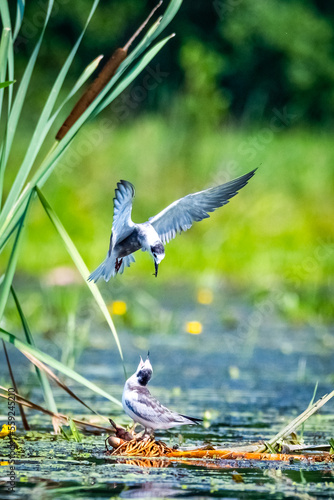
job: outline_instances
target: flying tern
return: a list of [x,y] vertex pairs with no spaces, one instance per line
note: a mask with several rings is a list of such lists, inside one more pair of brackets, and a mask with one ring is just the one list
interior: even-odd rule
[[139,423],[145,428],[144,435],[151,435],[155,429],[168,429],[172,427],[184,425],[193,425],[198,424],[203,420],[179,414],[170,410],[164,406],[155,398],[151,394],[146,386],[151,378],[153,371],[148,355],[144,362],[140,357],[140,362],[136,371],[126,382],[124,388],[122,398],[122,403],[124,411],[134,420],[135,424]]
[[221,185],[188,195],[174,202],[155,216],[149,218],[147,222],[136,224],[131,219],[132,204],[135,193],[134,187],[130,182],[123,180],[117,183],[117,187],[115,191],[113,220],[109,248],[106,258],[98,268],[90,274],[88,280],[96,282],[101,276],[108,282],[110,277],[123,272],[125,267],[129,267],[134,260],[133,253],[140,249],[149,253],[153,258],[155,266],[155,277],[158,273],[158,266],[165,256],[164,245],[180,233],[189,229],[195,221],[199,221],[209,217],[208,213],[228,203],[230,199],[237,194],[239,190],[245,186],[256,171],[254,170],[243,176]]

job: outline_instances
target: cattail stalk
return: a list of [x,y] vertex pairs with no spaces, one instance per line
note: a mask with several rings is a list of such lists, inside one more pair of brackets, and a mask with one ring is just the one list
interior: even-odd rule
[[117,48],[102,69],[96,78],[77,102],[72,110],[56,134],[56,140],[60,141],[89,106],[103,89],[114,75],[120,65],[125,59],[127,56],[129,47],[147,24],[155,12],[160,6],[162,4],[162,0],[161,0],[125,45],[123,48]]

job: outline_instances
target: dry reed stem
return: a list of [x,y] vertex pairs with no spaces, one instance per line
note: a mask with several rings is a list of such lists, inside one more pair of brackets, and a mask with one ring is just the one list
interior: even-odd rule
[[325,461],[328,462],[333,460],[333,457],[328,453],[304,455],[290,454],[276,454],[255,452],[251,452],[226,449],[207,450],[197,449],[182,451],[177,451],[170,448],[164,443],[160,441],[156,441],[152,438],[148,440],[140,440],[134,439],[131,441],[125,441],[110,454],[114,455],[157,458],[161,457],[172,458],[187,458],[231,460],[238,460],[242,459],[247,460],[274,461],[291,461],[295,460],[302,461],[321,462]]
[[267,453],[251,452],[228,450],[206,450],[194,449],[196,450],[178,451],[173,450],[165,455],[168,457],[191,458],[210,458],[234,460],[241,459],[250,460],[273,461],[290,461],[294,460],[303,461],[330,461],[334,459],[328,454],[308,455],[286,454],[275,454]]
[[[21,396],[18,393],[14,392],[16,398],[16,402],[28,408],[41,412],[50,416],[54,419],[58,419],[60,423],[65,425],[69,425],[69,416],[59,413],[55,413],[47,409],[36,404]],[[91,427],[103,431],[110,432],[110,427],[106,427],[101,425],[95,424],[88,421],[80,420],[72,417],[73,422],[78,426],[86,430]],[[0,397],[5,398],[3,399],[8,399],[8,395],[0,393]],[[2,386],[0,385],[0,389],[7,390]]]

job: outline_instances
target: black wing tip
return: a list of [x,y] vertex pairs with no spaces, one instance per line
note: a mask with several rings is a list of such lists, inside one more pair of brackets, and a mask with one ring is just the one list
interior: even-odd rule
[[115,196],[113,199],[114,201],[117,197],[117,192],[120,191],[120,187],[123,186],[127,189],[130,188],[132,192],[132,197],[136,196],[135,195],[135,188],[133,184],[129,181],[123,180],[121,179],[118,183],[117,181],[117,186],[115,190]]
[[248,182],[255,174],[258,168],[256,168],[251,171],[241,176],[231,180],[221,186],[229,186],[234,189],[234,194],[231,193],[231,197],[235,196],[239,191],[241,189],[248,184]]
[[258,168],[258,167],[251,171],[235,179],[236,180],[243,180],[247,183],[255,174]]
[[134,193],[135,190],[134,185],[129,181],[122,179],[117,183],[117,186],[122,185],[125,187],[130,187]]

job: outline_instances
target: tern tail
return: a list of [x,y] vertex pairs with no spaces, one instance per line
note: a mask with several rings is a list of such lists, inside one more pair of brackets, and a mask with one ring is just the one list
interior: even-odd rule
[[203,420],[199,418],[191,417],[185,415],[181,415],[180,413],[180,416],[189,420],[195,424],[198,425],[202,422],[203,422]]
[[122,274],[125,267],[129,267],[132,262],[135,262],[135,259],[132,254],[122,258],[117,258],[112,254],[109,256],[92,272],[88,278],[88,281],[92,281],[96,282],[103,277],[106,282],[107,282],[118,273]]

